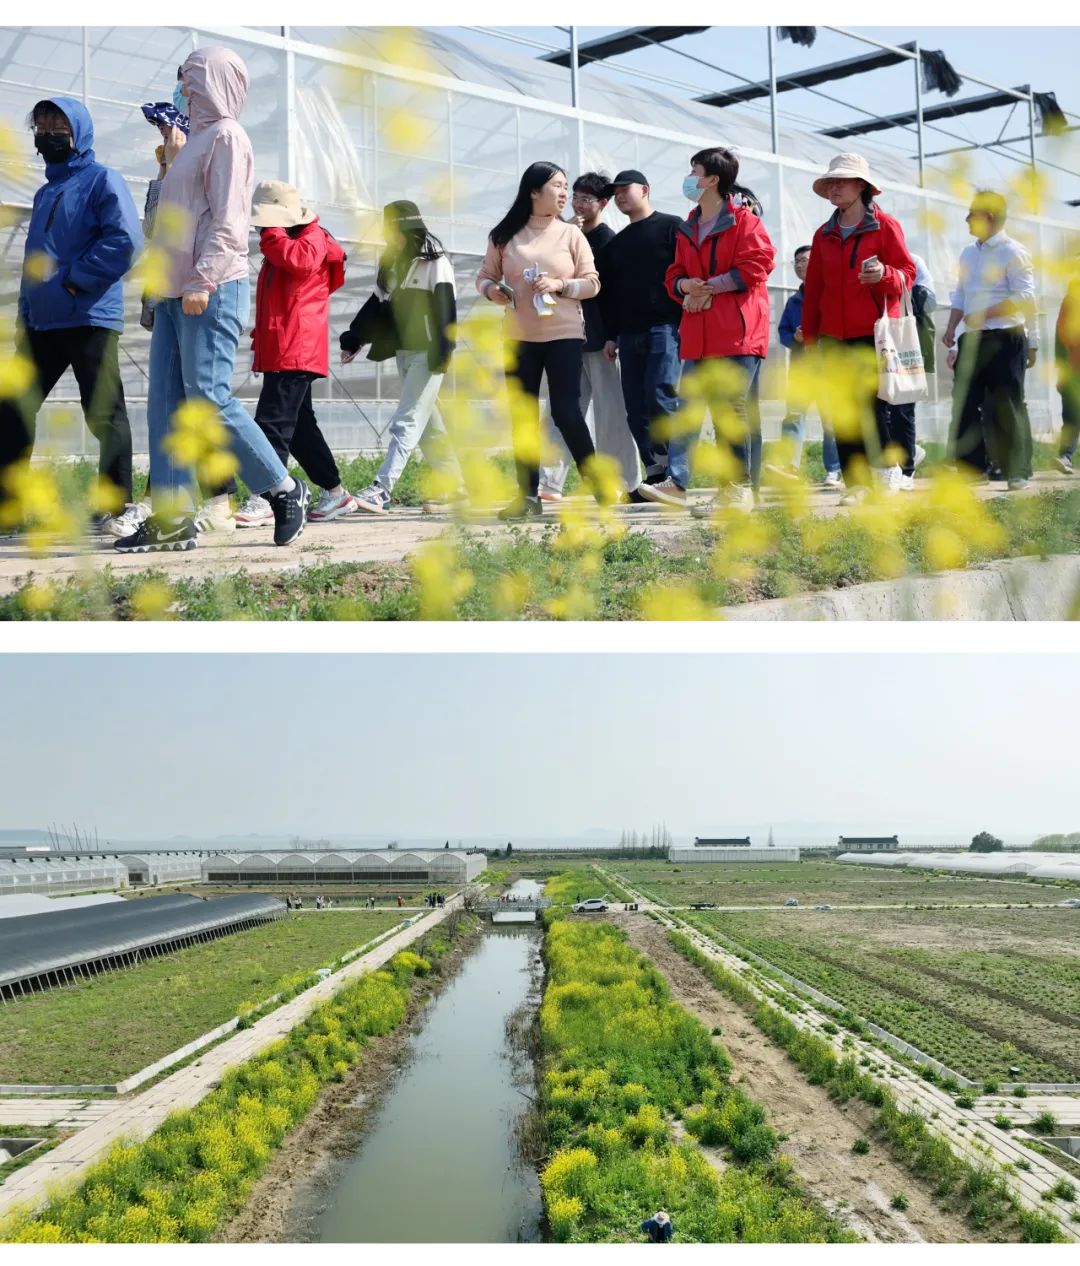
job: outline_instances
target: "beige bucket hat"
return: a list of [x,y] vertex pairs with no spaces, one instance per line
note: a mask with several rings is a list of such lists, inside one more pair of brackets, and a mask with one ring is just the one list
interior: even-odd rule
[[863,156],[853,153],[838,154],[831,159],[826,173],[814,181],[813,190],[820,197],[827,198],[828,194],[824,187],[827,180],[845,178],[858,179],[866,182],[875,196],[881,193],[871,174],[868,162]]
[[270,180],[260,182],[254,191],[251,224],[255,227],[271,227],[288,228],[311,223],[316,217],[316,213],[302,206],[299,191],[285,182]]

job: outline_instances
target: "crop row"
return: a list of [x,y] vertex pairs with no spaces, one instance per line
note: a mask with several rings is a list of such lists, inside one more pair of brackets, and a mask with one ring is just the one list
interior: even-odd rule
[[389,1033],[404,1019],[415,978],[431,971],[432,960],[448,949],[450,933],[443,932],[423,944],[428,959],[410,951],[399,952],[383,969],[366,975],[311,1012],[306,1021],[253,1059],[227,1073],[218,1087],[192,1109],[172,1113],[144,1142],[117,1144],[71,1191],[52,1197],[38,1212],[13,1217],[0,1226],[0,1241],[20,1243],[175,1243],[208,1241],[226,1218],[238,1210],[290,1130],[306,1116],[326,1083],[343,1080],[358,1059],[369,1037]]
[[[628,944],[623,933],[609,924],[548,917],[545,950],[547,978],[540,1019],[544,1067],[540,1107],[551,1156],[540,1177],[551,1237],[560,1242],[612,1242],[640,1240],[640,1223],[660,1207],[669,1210],[678,1242],[847,1242],[855,1239],[804,1194],[787,1161],[776,1155],[778,1139],[766,1122],[764,1110],[728,1081],[729,1060],[701,1023],[670,999],[660,974]],[[694,1141],[675,1142],[671,1120],[680,1116],[688,1133],[705,1145],[725,1147],[728,1163],[719,1173]]]
[[713,915],[702,921],[726,933],[742,946],[825,993],[866,1020],[872,1021],[973,1080],[1008,1077],[1009,1066],[1020,1066],[1024,1080],[1053,1081],[1072,1079],[1069,1032],[1042,1023],[1038,1045],[1033,1044],[1031,1017],[1019,1013],[1008,1027],[993,1022],[993,1015],[1002,1013],[1003,1005],[960,986],[949,986],[895,964],[883,968],[876,959],[871,970],[851,958],[847,963],[791,938],[752,935],[741,923],[734,931],[723,915]]
[[913,963],[944,970],[978,988],[995,989],[1019,1005],[1034,1004],[1058,1013],[1061,1019],[1075,1021],[1080,1015],[1080,958],[1034,957],[1013,953],[970,952],[948,953],[912,948],[896,948],[896,955]]
[[669,940],[684,957],[700,969],[710,982],[748,1012],[756,1026],[787,1053],[811,1084],[824,1086],[832,1097],[844,1102],[856,1097],[878,1109],[872,1131],[885,1140],[896,1159],[933,1185],[935,1198],[961,1203],[971,1224],[980,1231],[1007,1230],[1013,1220],[1024,1242],[1060,1242],[1064,1239],[1052,1217],[1019,1208],[1000,1174],[987,1167],[976,1167],[955,1154],[945,1140],[933,1132],[919,1111],[902,1112],[888,1089],[860,1067],[851,1056],[841,1056],[826,1040],[796,1025],[783,1011],[756,997],[741,978],[701,952],[687,936],[670,931]]

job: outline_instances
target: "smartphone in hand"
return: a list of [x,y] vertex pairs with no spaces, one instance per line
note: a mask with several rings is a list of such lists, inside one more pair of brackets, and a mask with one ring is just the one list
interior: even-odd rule
[[861,271],[868,271],[879,263],[877,255],[873,255],[864,259],[861,264]]

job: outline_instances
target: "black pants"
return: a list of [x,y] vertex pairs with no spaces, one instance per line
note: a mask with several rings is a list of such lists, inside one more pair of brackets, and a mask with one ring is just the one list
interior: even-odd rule
[[320,375],[305,371],[264,372],[263,383],[254,418],[270,442],[280,460],[287,465],[290,453],[315,484],[325,489],[337,487],[340,482],[340,471],[319,426],[312,404],[311,386]]
[[1016,329],[971,331],[960,336],[955,371],[950,449],[956,460],[983,474],[990,467],[990,453],[1008,479],[1025,478],[1030,442],[1030,425],[1024,401],[1024,378],[1026,370],[1027,346],[1023,333]]
[[891,440],[903,450],[902,470],[903,474],[909,476],[914,473],[915,465],[916,428],[915,414],[916,406],[914,402],[889,406],[888,430]]
[[[875,394],[873,398],[860,402],[861,433],[844,433],[845,427],[837,428],[832,418],[828,419],[833,426],[839,460],[846,484],[850,487],[860,483],[859,468],[864,462],[869,466],[878,465],[882,454],[892,438],[890,428],[890,406]],[[842,340],[824,336],[818,340],[825,356],[837,356],[843,354],[846,348],[849,355],[867,355],[865,348],[874,357],[874,336],[870,335],[851,339]],[[860,482],[866,483],[865,475]],[[825,375],[829,372],[826,364]]]
[[1060,441],[1059,454],[1071,460],[1075,455],[1080,439],[1080,373],[1070,370],[1059,388],[1062,399],[1062,427]]
[[[580,339],[561,339],[548,342],[521,342],[516,345],[516,366],[510,372],[527,395],[539,400],[542,379],[546,373],[552,419],[580,471],[584,462],[596,453],[581,407],[580,401],[582,362],[584,342]],[[513,436],[519,485],[524,496],[536,497],[539,485],[539,467],[533,456],[539,451],[539,405],[529,416],[513,417]]]
[[118,353],[119,333],[104,328],[89,326],[45,331],[23,329],[16,350],[35,364],[36,381],[20,399],[0,401],[0,499],[8,498],[5,476],[22,462],[29,462],[35,440],[37,415],[42,403],[70,366],[77,381],[86,423],[100,445],[99,472],[112,483],[125,502],[132,501],[132,439],[119,370]]

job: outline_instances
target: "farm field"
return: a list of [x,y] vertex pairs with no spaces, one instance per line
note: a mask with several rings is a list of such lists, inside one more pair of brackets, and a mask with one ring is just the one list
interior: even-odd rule
[[723,905],[780,905],[793,896],[803,905],[823,904],[917,904],[937,902],[987,902],[1020,903],[1053,901],[1077,890],[1012,880],[993,881],[967,876],[936,875],[931,872],[909,872],[814,861],[782,863],[716,863],[675,866],[663,861],[620,861],[605,867],[632,886],[640,886],[658,898],[679,906],[701,900]]
[[370,940],[401,920],[397,911],[332,913],[294,917],[145,962],[136,968],[102,974],[91,981],[54,989],[0,1007],[0,1083],[61,1084],[111,1084],[128,1076],[234,1016],[244,1005],[256,1005],[301,977]]
[[1080,921],[1075,910],[1015,910],[953,912],[932,910],[819,912],[808,910],[746,914],[706,912],[693,918],[702,931],[715,930],[829,995],[863,1019],[877,1023],[973,1081],[1027,1082],[1080,1081]]

